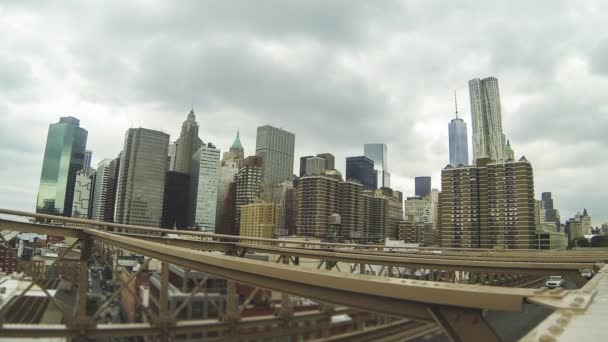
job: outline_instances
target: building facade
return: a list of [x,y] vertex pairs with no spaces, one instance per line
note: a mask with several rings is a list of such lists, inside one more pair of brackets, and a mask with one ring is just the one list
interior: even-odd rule
[[439,197],[439,233],[442,246],[448,247],[524,249],[534,248],[535,232],[535,209],[533,171],[530,163],[523,156],[519,161],[499,162],[492,162],[488,160],[477,160],[477,166],[455,168],[449,165],[442,171],[442,192]]
[[317,154],[317,157],[323,158],[325,161],[325,168],[328,170],[334,170],[335,168],[335,158],[333,154],[329,153],[320,153],[322,154]]
[[89,172],[91,172],[89,166],[89,170],[85,169],[78,171],[76,175],[74,190],[73,200],[72,217],[85,219],[89,218],[90,201],[91,195],[94,190],[91,177],[89,176]]
[[256,156],[262,157],[263,163],[263,178],[271,190],[282,182],[291,179],[293,175],[295,136],[293,133],[274,127],[268,125],[259,127],[258,126],[256,140]]
[[325,239],[330,227],[330,215],[339,213],[340,189],[341,179],[324,174],[317,176],[307,176],[300,178],[298,185],[297,231],[297,235]]
[[234,235],[239,235],[240,223],[240,208],[244,205],[253,203],[260,199],[262,195],[264,179],[263,178],[263,159],[258,156],[251,156],[244,159],[240,169],[235,177],[235,206],[233,228]]
[[326,170],[327,169],[326,165],[326,161],[324,158],[318,157],[307,157],[306,162],[305,175],[320,175],[322,171]]
[[128,224],[150,226],[159,226],[161,222],[163,202],[165,178],[167,167],[166,159],[168,154],[169,135],[163,132],[142,128],[131,128],[126,133],[119,168],[114,222]]
[[385,187],[390,188],[390,175],[388,162],[387,145],[382,143],[374,143],[370,144],[364,144],[364,156],[370,159],[374,162],[374,166],[376,181],[376,188]]
[[[241,207],[240,224],[239,232],[241,236],[263,238],[273,238],[275,229],[278,223],[279,217],[281,211],[280,206],[274,203],[257,202],[245,205]],[[257,242],[249,242],[252,243],[259,243]]]
[[356,157],[346,157],[346,180],[356,180],[360,182],[363,186],[365,190],[375,190],[377,187],[377,179],[374,172],[374,161],[367,157],[363,156]]
[[469,165],[468,146],[467,124],[460,118],[458,118],[458,113],[456,110],[456,118],[452,119],[448,126],[449,140],[449,164],[455,167]]
[[71,216],[76,175],[78,171],[83,169],[88,131],[80,127],[79,119],[72,117],[61,117],[58,123],[49,125],[44,157],[41,174],[36,211],[38,213],[66,216]]
[[199,129],[193,110],[191,110],[187,117],[187,119],[183,122],[179,138],[175,143],[175,160],[174,171],[187,174],[190,174],[192,165],[192,156],[198,149],[202,143],[198,137]]
[[415,177],[415,196],[424,197],[428,196],[431,192],[431,177],[427,176],[421,176],[419,177]]
[[114,214],[118,175],[120,164],[120,157],[115,159],[105,159],[98,163],[94,178],[94,186],[91,215],[91,219],[99,221],[109,222],[113,222],[114,218]]
[[488,77],[483,79],[476,78],[469,81],[469,88],[473,131],[473,159],[476,161],[483,158],[487,158],[498,162],[507,160],[507,149],[506,138],[503,132],[502,121],[501,105],[499,92],[498,81],[495,77]]
[[192,157],[192,166],[190,179],[189,216],[189,225],[203,231],[210,232],[214,232],[216,225],[216,211],[219,176],[220,154],[220,150],[216,148],[210,142],[206,146],[202,146]]
[[183,229],[188,227],[188,217],[190,186],[190,175],[184,173],[173,171],[166,172],[165,180],[165,184],[163,202],[163,210],[161,227],[166,228],[174,228]]

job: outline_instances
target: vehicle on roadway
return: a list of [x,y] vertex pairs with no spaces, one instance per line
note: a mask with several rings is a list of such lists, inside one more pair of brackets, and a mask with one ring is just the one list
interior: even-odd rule
[[546,281],[545,286],[549,288],[564,287],[565,285],[565,279],[561,276],[549,276]]
[[594,271],[590,269],[583,269],[581,272],[581,276],[588,280],[592,278],[594,275]]

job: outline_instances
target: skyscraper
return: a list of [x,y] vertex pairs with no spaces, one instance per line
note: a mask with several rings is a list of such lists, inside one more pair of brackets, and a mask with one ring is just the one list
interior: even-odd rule
[[115,223],[155,226],[159,226],[161,222],[165,179],[167,168],[167,160],[169,140],[169,135],[163,132],[142,128],[131,128],[126,132],[123,150],[121,156],[115,208]]
[[105,159],[98,163],[95,175],[92,210],[91,219],[100,221],[112,222],[114,218],[114,214],[116,193],[120,161],[120,157],[115,159]]
[[390,188],[390,174],[388,168],[388,162],[387,145],[382,143],[375,143],[371,144],[364,144],[364,156],[370,159],[374,162],[374,168],[377,181],[376,182],[376,188],[385,187]]
[[267,125],[258,127],[256,139],[256,156],[263,158],[263,177],[267,184],[269,189],[273,189],[283,181],[291,179],[293,174],[294,154],[295,136],[294,134],[278,128]]
[[235,139],[229,150],[229,152],[241,159],[241,160],[244,159],[244,149],[241,143],[240,138],[240,132],[238,131]]
[[448,127],[449,133],[449,164],[455,167],[462,165],[466,167],[469,163],[468,152],[468,148],[467,125],[462,119],[458,117],[458,111],[455,97],[455,119],[452,119]]
[[317,154],[317,158],[318,157],[325,159],[325,166],[327,170],[334,170],[335,168],[335,158],[333,154],[329,153],[320,153],[322,154]]
[[322,171],[326,170],[326,161],[324,158],[316,157],[310,157],[306,159],[306,168],[305,175],[320,175]]
[[92,171],[91,165],[92,157],[92,151],[87,149],[86,151],[85,149],[85,156],[83,168],[86,172],[89,176]]
[[469,81],[469,86],[473,132],[473,155],[474,161],[481,158],[489,158],[494,161],[503,161],[507,160],[507,146],[505,137],[502,126],[502,117],[498,81],[494,76],[482,79],[476,78]]
[[[174,228],[183,229],[188,227],[189,193],[190,195],[190,175],[183,173],[172,171],[167,171],[165,178],[165,184],[163,200],[163,209],[161,227],[166,228]],[[197,169],[194,165],[192,169]]]
[[71,216],[77,218],[81,218],[85,219],[89,217],[88,216],[90,201],[91,190],[92,181],[88,174],[87,168],[77,172],[74,190],[73,203],[73,207]]
[[302,156],[304,157],[300,157],[299,172],[299,177],[302,177],[306,175],[306,161],[309,157],[310,158],[314,156]]
[[216,212],[220,158],[220,150],[216,148],[210,142],[206,146],[202,146],[194,155],[192,159],[192,169],[190,185],[191,189],[189,202],[190,204],[190,225],[198,228],[203,231],[214,232],[216,224]]
[[175,161],[175,171],[187,174],[190,174],[193,153],[194,154],[202,144],[198,136],[199,127],[194,114],[193,110],[191,110],[187,117],[187,119],[183,122],[180,136],[176,142]]
[[431,192],[431,177],[427,176],[421,176],[419,177],[415,177],[415,195],[417,196],[424,197],[428,196]]
[[375,190],[377,186],[376,185],[376,178],[374,172],[374,161],[364,156],[360,156],[356,157],[346,157],[346,178],[347,180],[351,179],[358,180],[363,186],[365,190]]
[[84,166],[85,152],[87,137],[87,131],[79,126],[79,119],[72,117],[61,117],[58,123],[49,125],[44,158],[42,168],[36,211],[38,213],[66,216],[71,216],[76,175]]

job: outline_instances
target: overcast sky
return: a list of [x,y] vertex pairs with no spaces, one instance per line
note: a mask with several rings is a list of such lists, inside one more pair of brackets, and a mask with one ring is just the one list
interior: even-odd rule
[[606,1],[328,1],[262,1],[10,1],[0,2],[0,207],[34,211],[48,125],[67,115],[74,115],[89,132],[87,148],[93,150],[94,164],[105,158],[114,158],[121,149],[126,129],[138,126],[165,131],[176,139],[183,120],[193,105],[203,140],[227,150],[239,128],[246,155],[254,154],[256,126],[270,124],[296,133],[296,171],[299,156],[327,152],[335,154],[337,168],[343,172],[346,156],[362,155],[364,142],[387,143],[393,188],[413,195],[413,176],[432,175],[433,187],[440,188],[440,171],[448,162],[447,126],[454,113],[453,93],[457,90],[460,115],[471,125],[467,80],[495,75],[499,80],[504,129],[518,157],[524,155],[533,164],[537,199],[543,191],[551,191],[564,220],[586,207],[596,226],[608,220],[608,163],[605,157],[608,140],[608,33]]

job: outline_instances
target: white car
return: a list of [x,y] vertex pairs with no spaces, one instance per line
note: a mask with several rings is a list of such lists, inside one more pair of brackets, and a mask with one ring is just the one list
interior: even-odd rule
[[589,269],[583,269],[581,272],[581,276],[588,280],[592,278],[594,275],[594,274],[593,270]]
[[545,286],[549,288],[564,287],[565,285],[565,281],[562,276],[550,276],[546,281]]

